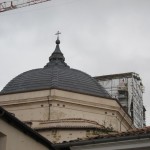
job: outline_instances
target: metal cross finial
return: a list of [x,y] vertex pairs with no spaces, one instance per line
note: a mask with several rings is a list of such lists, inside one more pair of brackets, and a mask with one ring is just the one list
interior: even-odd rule
[[62,34],[58,31],[55,35],[57,35],[57,39],[59,39],[59,34]]

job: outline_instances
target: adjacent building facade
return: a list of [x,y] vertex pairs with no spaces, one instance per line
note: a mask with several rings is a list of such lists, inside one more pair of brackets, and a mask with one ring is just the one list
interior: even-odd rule
[[139,75],[133,72],[129,72],[129,73],[116,74],[100,76],[95,77],[98,81],[98,83],[104,87],[113,98],[117,98],[121,104],[126,110],[131,117],[132,117],[135,127],[140,128],[144,127],[146,125],[145,120],[145,108],[143,105],[143,97],[144,87],[141,79]]
[[54,150],[52,143],[42,136],[27,126],[22,122],[12,115],[2,108],[0,106],[0,150]]

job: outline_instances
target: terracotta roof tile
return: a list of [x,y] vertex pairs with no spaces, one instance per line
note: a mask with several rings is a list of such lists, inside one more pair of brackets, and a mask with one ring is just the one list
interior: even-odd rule
[[[137,136],[142,134],[146,134],[150,133],[150,126],[147,127],[134,129],[130,130],[126,132],[110,133],[104,135],[103,133],[103,135],[99,135],[91,139],[109,138],[114,137],[132,136],[138,135]],[[87,138],[90,139],[92,138]]]
[[53,120],[47,121],[30,121],[32,122],[31,127],[36,130],[50,129],[57,128],[61,129],[62,128],[73,128],[71,129],[75,128],[86,129],[90,128],[99,129],[105,129],[104,126],[101,125],[94,121],[84,119],[80,118],[68,118],[66,119]]

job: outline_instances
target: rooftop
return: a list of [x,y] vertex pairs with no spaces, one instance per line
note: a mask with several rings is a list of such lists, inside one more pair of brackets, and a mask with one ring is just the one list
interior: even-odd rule
[[71,146],[76,146],[85,145],[101,143],[114,142],[120,141],[124,141],[140,139],[145,139],[150,138],[150,126],[146,127],[137,129],[133,129],[126,132],[111,133],[107,134],[100,135],[90,138],[89,137],[86,139],[79,139],[67,142],[56,144],[52,144],[55,146],[53,147],[60,148],[65,148],[65,147],[69,148]]

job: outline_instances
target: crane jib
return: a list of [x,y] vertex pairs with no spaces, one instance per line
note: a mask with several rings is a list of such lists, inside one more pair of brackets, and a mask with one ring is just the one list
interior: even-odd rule
[[0,12],[5,12],[6,11],[15,9],[28,6],[41,3],[46,2],[51,0],[11,0],[13,1],[8,1],[0,3]]

